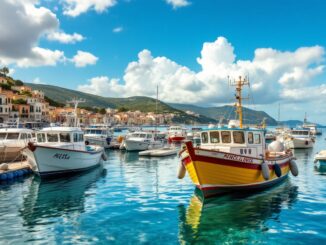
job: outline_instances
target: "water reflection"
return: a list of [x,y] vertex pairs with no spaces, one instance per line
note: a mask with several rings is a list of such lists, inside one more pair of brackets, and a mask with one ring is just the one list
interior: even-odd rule
[[282,209],[291,207],[297,199],[298,193],[298,187],[293,185],[287,179],[284,183],[260,194],[252,195],[230,195],[213,199],[209,199],[202,202],[195,193],[191,199],[188,208],[183,205],[179,207],[179,239],[180,243],[192,243],[196,242],[209,243],[216,241],[220,243],[229,242],[236,242],[246,241],[248,234],[258,236],[269,230],[266,224],[267,219],[272,219],[277,222]]
[[79,174],[69,177],[64,177],[59,179],[45,180],[40,180],[39,178],[35,177],[30,185],[28,195],[24,196],[23,206],[19,211],[24,221],[23,225],[31,227],[44,223],[51,222],[51,218],[64,216],[72,212],[80,213],[84,212],[84,203],[87,196],[85,192],[102,176],[105,176],[106,172],[101,166],[86,173]]

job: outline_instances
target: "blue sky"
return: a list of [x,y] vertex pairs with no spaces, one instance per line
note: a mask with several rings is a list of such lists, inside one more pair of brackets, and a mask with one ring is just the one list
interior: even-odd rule
[[[135,95],[155,96],[155,83],[162,87],[162,99],[166,101],[204,105],[222,104],[230,101],[222,92],[225,88],[223,84],[224,71],[228,71],[233,76],[249,74],[253,79],[253,93],[258,109],[264,110],[273,116],[277,115],[276,104],[283,103],[286,119],[302,118],[307,109],[311,119],[326,124],[326,119],[319,113],[326,112],[323,106],[325,99],[317,93],[325,89],[324,55],[326,21],[325,17],[326,2],[314,0],[310,1],[266,1],[250,0],[246,1],[198,0],[177,0],[173,1],[159,0],[90,0],[81,13],[77,11],[76,0],[46,1],[15,1],[4,0],[8,9],[25,8],[27,18],[34,15],[27,10],[31,6],[40,13],[40,26],[35,28],[27,21],[17,22],[17,29],[31,30],[26,33],[36,33],[29,40],[28,48],[38,47],[52,53],[46,57],[42,56],[36,62],[33,51],[27,50],[18,56],[5,38],[0,38],[0,61],[15,71],[13,76],[24,81],[51,84],[107,96],[121,97]],[[84,38],[73,43],[63,43],[57,39],[53,41],[48,35],[53,32],[80,35]],[[79,57],[87,63],[78,66],[73,58],[79,50],[93,57]],[[257,49],[264,49],[257,64]],[[7,28],[5,24],[0,25],[0,30]],[[308,90],[314,100],[305,94]],[[279,62],[284,65],[274,69]],[[211,43],[204,50],[204,43]],[[1,51],[8,51],[6,55],[1,55]],[[170,95],[177,91],[178,96]],[[55,50],[62,53],[54,55]],[[25,41],[17,34],[21,42]],[[288,59],[295,59],[290,64]],[[172,5],[178,3],[185,6]],[[22,44],[17,41],[16,46]],[[216,89],[215,93],[208,93]],[[292,94],[299,94],[298,98]],[[270,68],[264,69],[267,64]],[[309,48],[300,51],[304,47]]]

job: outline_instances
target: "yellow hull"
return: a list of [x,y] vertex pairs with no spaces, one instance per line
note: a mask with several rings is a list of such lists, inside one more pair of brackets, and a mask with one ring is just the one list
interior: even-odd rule
[[[279,182],[287,177],[290,170],[289,163],[292,156],[285,156],[272,161],[273,160],[264,160],[268,163],[269,171],[269,179],[265,180],[262,174],[261,165],[262,159],[252,159],[244,157],[232,156],[230,158],[230,154],[220,152],[216,153],[211,151],[200,149],[187,148],[187,150],[182,153],[182,163],[186,169],[192,181],[203,193],[205,197],[211,195],[222,193],[228,191],[238,191],[252,189],[250,190],[257,189],[266,188]],[[275,168],[275,162],[278,165],[281,173],[277,176]]]

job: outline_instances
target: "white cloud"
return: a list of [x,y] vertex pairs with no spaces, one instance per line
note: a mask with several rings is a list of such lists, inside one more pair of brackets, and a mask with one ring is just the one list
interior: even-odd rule
[[112,30],[114,33],[118,33],[123,31],[123,27],[117,27]]
[[76,67],[84,67],[88,65],[95,65],[98,59],[98,57],[97,57],[92,54],[88,52],[80,51],[80,50],[76,52],[78,53],[70,60],[75,64]]
[[[59,25],[59,21],[56,17],[56,15],[46,8],[37,6],[37,1],[29,0],[25,1],[11,0],[5,0],[1,2],[0,15],[0,63],[7,65],[15,63],[19,66],[23,66],[52,65],[57,62],[56,58],[60,59],[62,55],[58,55],[58,51],[50,51],[36,46],[39,39],[44,33],[55,31]],[[50,54],[50,58],[46,56]]]
[[39,77],[37,77],[31,82],[34,84],[46,84],[44,81],[43,83]]
[[118,2],[115,0],[63,0],[64,4],[64,9],[63,13],[66,15],[74,17],[80,16],[78,15],[85,13],[90,10],[94,9],[97,13],[101,13],[114,6]]
[[167,3],[173,6],[174,9],[177,9],[178,8],[187,6],[191,4],[189,1],[185,0],[166,0]]
[[51,41],[57,41],[61,43],[67,44],[70,43],[74,43],[79,42],[85,39],[83,36],[77,33],[69,34],[62,32],[52,32],[47,35],[47,39]]
[[[163,101],[170,102],[207,104],[226,103],[233,99],[234,88],[229,88],[227,82],[228,75],[236,79],[239,75],[250,75],[251,91],[255,104],[264,104],[284,100],[288,102],[297,101],[295,94],[303,94],[306,89],[312,93],[305,93],[304,100],[312,100],[321,99],[325,101],[326,96],[321,97],[319,91],[324,91],[324,88],[313,85],[314,78],[323,72],[324,48],[317,46],[300,48],[292,52],[284,52],[269,48],[262,48],[256,49],[253,60],[236,60],[233,46],[223,37],[219,37],[213,42],[204,43],[201,51],[201,55],[197,60],[202,68],[198,73],[165,57],[153,57],[150,51],[145,49],[138,54],[138,60],[128,63],[122,82],[117,79],[110,79],[106,77],[97,77],[88,81],[89,83],[78,87],[79,90],[105,96],[129,96],[142,95],[155,97],[155,90],[157,83],[159,87],[159,96]],[[298,89],[294,93],[290,90],[294,88]]]

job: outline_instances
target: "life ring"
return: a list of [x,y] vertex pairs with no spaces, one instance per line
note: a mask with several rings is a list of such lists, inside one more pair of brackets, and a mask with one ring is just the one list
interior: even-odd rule
[[183,179],[186,173],[186,168],[184,166],[182,162],[180,162],[179,165],[178,173],[177,177],[180,179]]
[[296,163],[293,159],[290,161],[289,168],[290,166],[290,170],[293,176],[298,176],[299,173],[298,168]]
[[32,151],[33,153],[36,149],[36,147],[33,142],[29,142],[28,145],[28,149]]
[[270,173],[268,165],[266,162],[262,162],[261,167],[261,171],[263,176],[265,180],[268,180],[270,177]]

